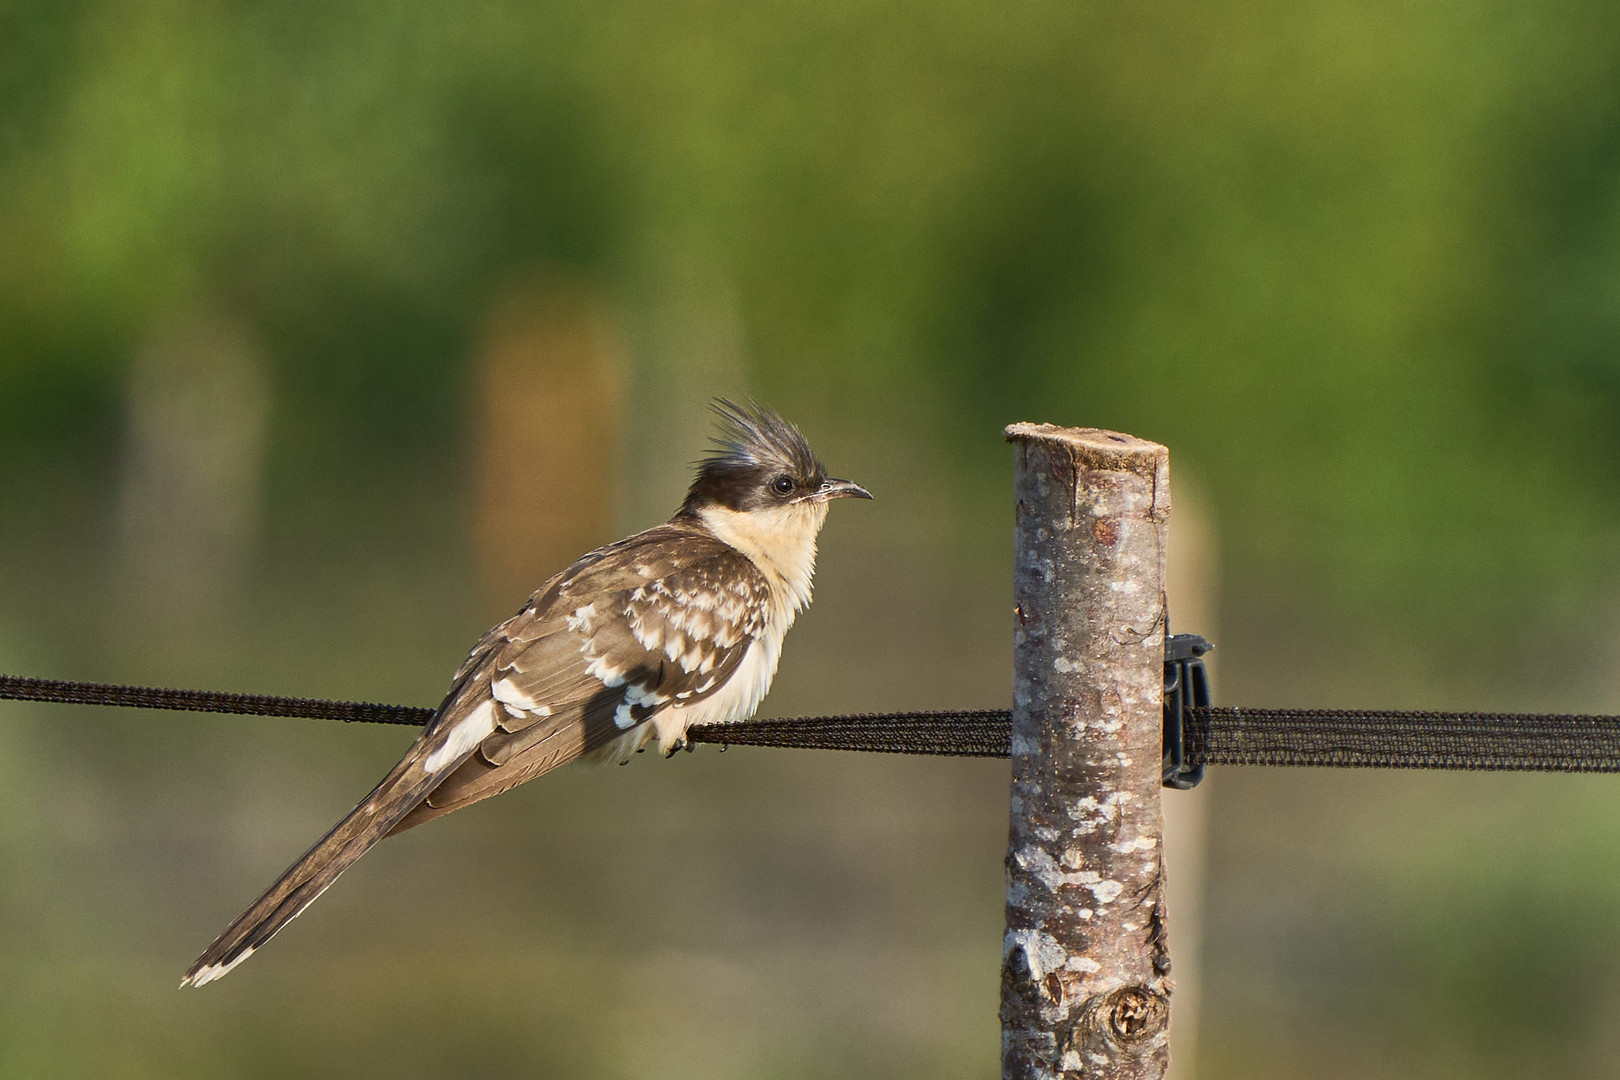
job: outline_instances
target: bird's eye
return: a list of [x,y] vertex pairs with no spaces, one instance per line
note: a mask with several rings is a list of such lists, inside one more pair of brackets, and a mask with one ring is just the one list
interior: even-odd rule
[[774,479],[771,483],[771,489],[779,495],[784,496],[791,494],[795,489],[795,482],[790,476],[782,475]]

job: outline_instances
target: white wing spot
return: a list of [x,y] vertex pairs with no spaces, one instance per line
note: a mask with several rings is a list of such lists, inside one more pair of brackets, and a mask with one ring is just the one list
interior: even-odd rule
[[616,727],[622,730],[628,729],[634,725],[635,721],[632,714],[632,703],[626,700],[617,707],[614,714],[614,722]]
[[667,696],[658,693],[653,689],[632,685],[626,690],[626,700],[634,706],[654,707],[661,705],[669,700]]
[[633,684],[625,690],[625,700],[615,709],[614,720],[615,725],[622,730],[632,727],[637,721],[633,714],[633,709],[637,707],[646,708],[656,708],[669,700],[668,696],[659,694],[656,690]]
[[625,669],[613,667],[602,657],[595,657],[590,659],[585,672],[600,681],[604,686],[611,689],[624,685],[625,681]]
[[542,706],[529,694],[521,690],[507,677],[494,682],[491,687],[493,696],[510,707],[515,706],[521,710],[539,715],[549,715],[549,710]]
[[679,658],[686,646],[685,640],[679,632],[672,632],[665,637],[663,651],[667,659],[675,661]]
[[200,987],[227,974],[236,966],[252,955],[256,949],[249,947],[229,962],[221,964],[217,963],[201,969],[193,976],[188,977],[181,986]]
[[591,603],[580,607],[574,610],[565,620],[569,631],[579,631],[583,625],[588,631],[588,623],[596,617],[595,603]]
[[428,757],[424,764],[425,770],[430,773],[438,771],[477,747],[480,742],[495,730],[494,702],[485,702],[453,727],[445,744]]
[[651,652],[657,652],[664,642],[658,623],[648,624],[638,620],[632,620],[631,625],[632,634],[640,645],[645,649]]

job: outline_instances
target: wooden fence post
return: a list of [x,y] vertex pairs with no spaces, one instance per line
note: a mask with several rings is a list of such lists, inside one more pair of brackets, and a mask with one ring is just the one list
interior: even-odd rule
[[1169,510],[1168,453],[1163,446],[1109,431],[1015,423],[1006,432],[1016,447],[1015,634],[1011,814],[1001,1005],[1003,1079],[1160,1080],[1168,1063],[1170,969],[1165,933],[1160,811],[1165,537]]

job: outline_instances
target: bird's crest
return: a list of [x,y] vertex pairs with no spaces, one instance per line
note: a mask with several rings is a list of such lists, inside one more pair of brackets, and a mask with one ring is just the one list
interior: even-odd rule
[[712,438],[716,448],[697,464],[700,474],[713,477],[768,470],[786,472],[798,478],[821,477],[825,471],[802,433],[767,405],[748,397],[744,406],[722,398],[711,402],[711,408],[718,418],[718,433]]

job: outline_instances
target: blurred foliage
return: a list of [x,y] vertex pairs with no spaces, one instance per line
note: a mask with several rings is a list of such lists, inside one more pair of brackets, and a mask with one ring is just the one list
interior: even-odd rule
[[[1616,15],[1604,5],[1570,0],[1528,15],[1509,6],[1168,5],[1146,11],[1035,3],[1013,13],[971,4],[451,4],[237,5],[171,0],[155,4],[9,3],[0,72],[0,228],[9,239],[0,277],[0,438],[85,447],[101,443],[122,363],[152,323],[195,305],[226,306],[261,332],[275,361],[281,468],[335,463],[359,471],[410,447],[440,458],[459,427],[465,346],[498,279],[532,264],[575,266],[635,307],[697,261],[734,285],[759,386],[838,399],[856,421],[876,424],[895,396],[923,395],[935,424],[987,432],[1010,416],[1039,414],[1129,427],[1171,443],[1220,497],[1236,582],[1300,573],[1350,611],[1436,628],[1444,619],[1484,620],[1504,583],[1520,590],[1522,625],[1561,626],[1609,578],[1620,378],[1613,341],[1620,309]],[[1367,606],[1371,579],[1400,598]],[[987,458],[978,439],[953,444],[976,463]],[[1507,648],[1536,637],[1494,627]]]
[[[938,2],[679,2],[0,0],[0,669],[430,701],[468,641],[503,610],[476,599],[466,533],[472,357],[496,296],[535,269],[572,275],[608,297],[625,331],[633,421],[676,425],[680,439],[631,434],[630,469],[695,455],[685,406],[744,384],[802,420],[832,463],[879,491],[878,517],[834,519],[818,605],[790,650],[773,710],[983,703],[1005,693],[1006,471],[998,427],[1023,418],[1116,427],[1165,442],[1215,516],[1221,541],[1221,686],[1230,700],[1620,709],[1620,575],[1620,8],[1605,3],[1167,3],[1154,7]],[[985,955],[861,924],[853,898],[829,960],[813,915],[780,912],[782,941],[736,952],[671,931],[666,955],[712,958],[652,975],[631,936],[590,922],[591,897],[545,893],[572,916],[534,924],[487,988],[471,976],[428,996],[396,953],[401,913],[351,956],[335,930],[238,999],[131,999],[106,1041],[61,1053],[85,1021],[188,958],[193,938],[362,789],[394,744],[344,733],[259,735],[183,726],[159,747],[136,726],[68,734],[38,711],[0,736],[0,842],[19,873],[0,903],[20,932],[0,934],[20,997],[0,1003],[0,1074],[355,1074],[379,1042],[399,1045],[400,1076],[537,1067],[558,1075],[674,1075],[646,1037],[612,1036],[643,989],[702,976],[776,1000],[805,968],[807,1028],[782,1004],[723,1068],[675,1017],[653,1027],[698,1075],[967,1075],[992,1067],[997,828],[959,852],[944,843],[1000,812],[992,773],[952,773],[963,800],[938,799],[932,832],[902,828],[915,798],[942,793],[920,772],[865,772],[874,824],[833,831],[851,852],[877,835],[940,845],[893,870],[939,886],[870,901],[890,921],[932,910]],[[1212,864],[1210,1076],[1327,1076],[1310,1047],[1354,1047],[1343,1075],[1538,1075],[1534,1053],[1560,1045],[1559,1075],[1612,1075],[1620,1055],[1555,994],[1613,1000],[1615,876],[1592,877],[1583,853],[1529,866],[1542,827],[1510,787],[1445,788],[1383,821],[1383,781],[1356,776],[1331,800],[1300,780],[1223,776],[1222,836]],[[262,348],[272,387],[262,527],[232,603],[207,618],[145,609],[122,589],[117,520],[128,370],[145,341],[195,312],[224,313]],[[1273,830],[1303,804],[1354,834],[1402,840],[1335,871],[1296,862]],[[1439,877],[1405,826],[1462,801],[1489,835]],[[324,957],[349,1001],[395,986],[343,1031],[322,997],[279,1015]],[[1558,813],[1597,820],[1590,847],[1613,846],[1614,799],[1586,787]],[[582,780],[547,811],[563,834],[604,812]],[[832,784],[847,765],[762,765],[761,802],[794,777]],[[522,858],[596,867],[583,839],[547,834]],[[159,955],[123,943],[110,920],[160,903],[175,911],[141,925]],[[748,805],[728,803],[732,817],[707,824],[762,860],[779,840],[735,833]],[[428,1035],[404,1018],[447,1002],[442,1028],[480,1024],[479,1039]],[[933,1016],[883,1013],[908,995],[948,995]],[[96,870],[125,847],[167,872],[116,871]],[[884,971],[841,1000],[863,948]],[[179,821],[217,803],[228,837]],[[674,826],[618,854],[641,867]],[[459,900],[496,887],[487,871],[446,890]],[[290,793],[323,809],[276,826]],[[611,1025],[568,994],[614,999]],[[697,354],[736,339],[736,368]],[[804,782],[807,816],[838,800]]]

